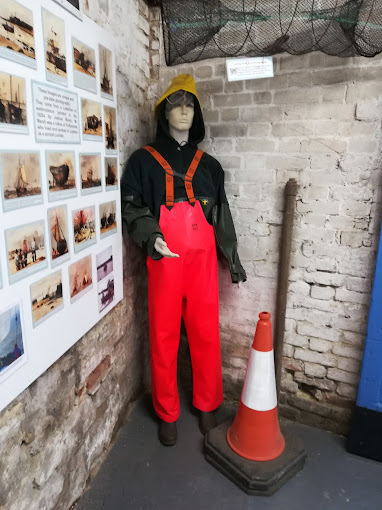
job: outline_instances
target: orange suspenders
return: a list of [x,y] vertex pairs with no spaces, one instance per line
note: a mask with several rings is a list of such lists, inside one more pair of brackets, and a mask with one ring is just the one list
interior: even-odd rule
[[160,153],[150,146],[144,146],[143,148],[147,150],[157,161],[165,171],[166,175],[166,207],[170,209],[174,206],[174,186],[173,179],[174,175],[181,177],[185,183],[185,187],[188,199],[191,205],[194,205],[196,200],[194,196],[192,184],[192,180],[201,158],[203,154],[203,151],[197,150],[191,163],[185,175],[174,172],[174,171],[169,164],[160,154]]

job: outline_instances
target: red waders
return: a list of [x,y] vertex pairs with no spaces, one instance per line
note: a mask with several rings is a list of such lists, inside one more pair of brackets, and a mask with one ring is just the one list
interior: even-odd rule
[[216,248],[213,227],[207,222],[199,202],[194,198],[191,181],[202,153],[198,150],[185,177],[186,190],[189,200],[174,203],[172,171],[167,162],[152,148],[145,147],[160,163],[166,171],[166,205],[161,205],[159,225],[170,250],[179,254],[179,258],[164,258],[154,261],[151,257],[147,257],[151,372],[152,396],[155,411],[159,418],[171,423],[178,419],[180,409],[177,385],[177,358],[180,336],[180,327],[182,316],[187,331],[193,372],[193,406],[202,411],[211,411],[217,408],[223,400],[219,324],[218,285]]

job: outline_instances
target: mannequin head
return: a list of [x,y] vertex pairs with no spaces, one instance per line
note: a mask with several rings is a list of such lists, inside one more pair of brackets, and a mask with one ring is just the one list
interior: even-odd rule
[[170,132],[173,136],[172,131],[182,132],[189,131],[192,125],[194,116],[194,96],[190,93],[183,90],[178,90],[166,98],[166,102],[165,115],[167,120],[168,120]]

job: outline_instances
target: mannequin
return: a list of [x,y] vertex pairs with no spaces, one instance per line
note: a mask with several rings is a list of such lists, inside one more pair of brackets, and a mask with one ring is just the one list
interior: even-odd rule
[[199,425],[202,433],[206,433],[217,424],[213,412],[223,401],[218,309],[218,291],[216,242],[228,263],[233,283],[245,281],[246,277],[238,256],[236,236],[224,189],[224,172],[216,159],[198,149],[196,144],[204,138],[204,124],[199,101],[193,79],[190,75],[177,76],[156,105],[158,122],[156,141],[132,154],[128,162],[121,181],[122,215],[130,235],[145,251],[148,274],[150,349],[152,393],[154,409],[159,419],[159,439],[166,447],[175,444],[177,437],[176,422],[180,412],[176,378],[181,317],[183,318],[187,332],[193,370],[193,404],[199,411]]

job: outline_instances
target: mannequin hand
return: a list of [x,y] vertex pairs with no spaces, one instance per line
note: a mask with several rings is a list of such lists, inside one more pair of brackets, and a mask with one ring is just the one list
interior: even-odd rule
[[158,237],[155,241],[154,247],[156,251],[165,257],[170,258],[174,258],[179,257],[179,255],[171,252],[167,246],[167,243],[160,237]]

